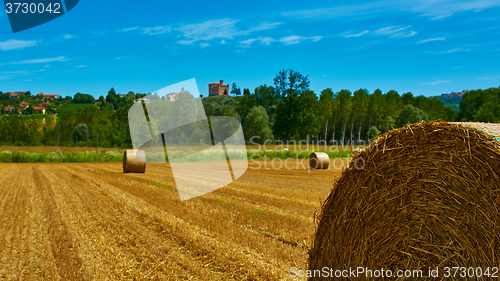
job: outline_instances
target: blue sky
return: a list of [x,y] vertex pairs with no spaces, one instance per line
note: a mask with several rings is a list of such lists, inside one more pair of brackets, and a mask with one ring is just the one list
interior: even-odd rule
[[45,24],[13,35],[4,8],[0,12],[0,91],[27,90],[66,96],[81,92],[97,97],[105,94],[113,86],[118,93],[137,92],[150,92],[187,79],[196,78],[201,94],[208,95],[208,83],[224,79],[224,83],[236,82],[239,87],[252,89],[263,84],[272,84],[275,74],[282,69],[293,69],[309,76],[312,90],[318,93],[328,87],[334,90],[367,88],[371,93],[379,87],[383,92],[395,90],[401,94],[410,90],[415,95],[436,95],[456,91],[500,86],[500,0],[464,1],[427,0],[423,1],[316,1],[312,3],[300,1],[104,1],[82,0],[71,12]]

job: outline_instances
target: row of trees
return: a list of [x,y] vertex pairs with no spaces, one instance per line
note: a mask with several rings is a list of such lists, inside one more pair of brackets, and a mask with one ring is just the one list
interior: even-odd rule
[[[233,116],[241,121],[247,143],[253,137],[253,143],[261,143],[267,140],[324,140],[328,143],[356,143],[370,139],[393,128],[424,120],[500,122],[500,88],[471,91],[464,94],[464,98],[460,105],[460,113],[444,105],[442,101],[434,97],[414,96],[410,93],[399,94],[395,90],[382,93],[379,89],[371,93],[365,89],[359,89],[353,92],[345,89],[335,92],[330,87],[318,93],[311,91],[308,77],[294,70],[282,70],[275,76],[272,86],[261,85],[252,92],[248,89],[241,91],[234,83],[231,92],[237,96],[231,98],[219,96],[203,98],[202,102],[207,116]],[[145,95],[131,92],[124,96],[117,95],[112,88],[105,97],[101,96],[97,107],[89,107],[76,111],[60,112],[56,118],[47,116],[28,119],[28,116],[5,116],[0,119],[0,143],[16,143],[54,145],[59,138],[61,145],[73,145],[77,138],[83,144],[109,146],[132,147],[128,119],[128,112],[134,100]],[[85,95],[75,96],[74,101],[89,100]],[[158,98],[153,95],[152,99]]]
[[[309,88],[310,83],[308,77],[294,70],[281,70],[274,79],[274,86],[263,85],[256,88],[253,94],[245,88],[243,96],[230,99],[219,97],[207,97],[203,101],[208,115],[227,115],[239,118],[242,122],[247,142],[251,136],[260,136],[261,141],[268,139],[291,140],[305,140],[309,138],[324,140],[330,143],[341,143],[365,141],[377,134],[376,132],[388,132],[391,128],[424,120],[435,120],[454,121],[458,115],[454,109],[444,106],[443,102],[434,97],[414,96],[409,92],[402,95],[393,90],[383,94],[379,89],[370,94],[367,89],[359,89],[353,93],[346,89],[336,92],[329,88],[325,89],[318,95]],[[371,136],[369,131],[374,127]]]

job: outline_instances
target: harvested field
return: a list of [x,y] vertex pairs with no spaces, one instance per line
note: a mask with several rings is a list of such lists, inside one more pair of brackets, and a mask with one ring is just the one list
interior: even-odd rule
[[289,168],[272,169],[272,161],[250,161],[248,171],[234,183],[204,196],[180,202],[169,166],[149,164],[145,174],[122,174],[122,163],[24,164],[0,164],[0,279],[11,280],[199,280],[275,280],[288,279],[291,266],[306,270],[307,254],[314,231],[313,215],[330,192],[333,181],[340,173],[340,164],[346,164],[346,160],[333,159],[328,170],[307,170],[308,159],[288,161]]

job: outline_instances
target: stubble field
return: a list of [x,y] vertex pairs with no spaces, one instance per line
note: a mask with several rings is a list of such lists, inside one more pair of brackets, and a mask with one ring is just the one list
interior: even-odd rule
[[325,170],[307,170],[307,160],[290,160],[287,168],[273,169],[271,160],[250,161],[248,171],[234,183],[206,195],[185,201],[180,200],[168,165],[148,164],[146,174],[122,174],[122,163],[22,164],[0,164],[0,278],[7,280],[281,280],[290,278],[290,267],[306,269],[307,254],[314,230],[314,213],[329,193],[334,179],[340,175],[342,164],[347,164],[346,159],[331,159],[336,168]]

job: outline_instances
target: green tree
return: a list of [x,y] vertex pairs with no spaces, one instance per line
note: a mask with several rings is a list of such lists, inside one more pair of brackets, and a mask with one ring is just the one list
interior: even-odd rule
[[284,140],[289,140],[299,138],[299,134],[303,133],[305,128],[301,128],[302,124],[302,119],[307,116],[306,120],[310,115],[301,111],[302,108],[311,108],[310,104],[301,105],[301,100],[307,103],[311,102],[310,94],[302,95],[309,88],[309,81],[307,77],[293,70],[283,70],[278,73],[274,79],[275,91],[280,100],[276,109],[276,114],[275,121],[273,125],[273,132],[275,136]]
[[283,99],[288,96],[298,96],[300,92],[302,92],[309,89],[309,80],[307,75],[305,76],[298,72],[291,69],[289,70],[280,70],[274,79],[275,90],[279,98]]
[[353,142],[353,132],[352,132],[355,119],[358,124],[358,135],[357,139],[359,144],[361,141],[361,133],[363,122],[363,117],[367,114],[369,98],[367,89],[360,89],[354,92],[353,103],[353,116],[351,124],[351,142]]
[[87,141],[90,137],[90,133],[87,124],[81,123],[74,127],[73,134],[72,133],[73,140],[83,141]]
[[233,83],[232,85],[231,94],[239,96],[240,94],[241,96],[241,91],[239,87],[237,87],[236,83]]
[[250,95],[251,94],[249,89],[245,88],[243,92],[245,96],[246,95]]
[[331,88],[327,88],[321,92],[319,100],[321,111],[323,116],[324,128],[324,137],[326,141],[328,138],[328,123],[332,115],[333,96],[333,92]]
[[243,125],[244,134],[247,141],[254,143],[262,144],[267,140],[272,140],[273,138],[272,132],[269,126],[269,118],[266,111],[264,107],[260,106],[256,106],[251,109],[248,115],[245,119],[245,123]]
[[415,107],[411,105],[405,105],[401,111],[401,112],[398,117],[396,123],[398,127],[401,127],[408,124],[411,124],[422,121],[427,121],[429,120],[427,114],[420,109]]
[[393,129],[391,128],[396,126],[396,124],[395,119],[390,116],[386,116],[382,129],[384,133],[389,131]]
[[256,88],[254,92],[255,102],[256,105],[259,105],[264,107],[270,119],[270,122],[273,123],[278,102],[279,102],[279,98],[276,93],[273,87],[272,86],[268,86],[264,84]]
[[369,139],[372,139],[378,137],[380,135],[380,131],[378,130],[376,126],[372,126],[369,131],[368,134]]

